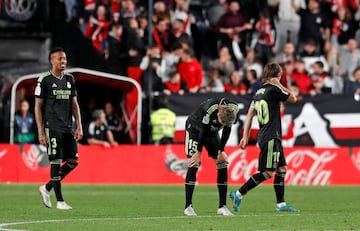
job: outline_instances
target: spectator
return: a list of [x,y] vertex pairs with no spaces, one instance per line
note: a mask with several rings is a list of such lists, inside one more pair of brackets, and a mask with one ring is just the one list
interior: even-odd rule
[[176,0],[173,2],[173,6],[170,10],[171,22],[175,21],[176,19],[180,19],[184,22],[183,26],[183,30],[187,35],[191,36],[191,21],[194,21],[189,14],[189,7],[191,0]]
[[15,135],[14,137],[15,143],[22,144],[30,144],[35,143],[35,126],[34,115],[29,111],[30,107],[29,103],[27,100],[23,99],[19,101],[19,109],[15,114],[15,120],[14,127]]
[[324,55],[323,55],[319,52],[316,49],[316,45],[314,40],[309,40],[305,43],[303,51],[299,53],[300,58],[304,61],[306,71],[310,74],[312,74],[312,70],[311,66],[313,63],[317,61],[321,61],[324,65],[324,70],[327,72],[329,69],[327,61]]
[[160,66],[161,62],[161,53],[159,48],[156,43],[152,45],[152,46],[148,48],[146,54],[142,59],[140,66],[141,70],[143,71],[142,78],[142,83],[145,94],[148,95],[155,91],[162,91],[163,89],[163,84],[161,78],[156,71]]
[[138,31],[137,31],[142,40],[144,45],[148,45],[149,39],[149,24],[148,17],[145,13],[141,14],[137,17],[138,23]]
[[112,25],[111,26],[111,30],[107,39],[108,48],[107,49],[107,53],[105,56],[105,58],[109,72],[125,76],[126,74],[126,67],[128,55],[128,46],[127,42],[124,38],[123,33],[123,26],[120,24],[116,23]]
[[203,77],[203,70],[201,65],[198,61],[194,56],[193,51],[189,49],[184,49],[181,55],[181,58],[179,64],[178,62],[177,70],[179,73],[181,77],[181,81],[185,83],[188,87],[190,93],[198,93],[202,85]]
[[186,30],[185,23],[186,23],[182,18],[178,17],[172,21],[171,27],[172,33],[175,36],[176,40],[185,42],[189,44],[193,44],[191,36],[187,33],[186,34],[185,28]]
[[320,0],[309,0],[307,4],[307,9],[303,9],[295,3],[295,0],[291,0],[292,6],[299,15],[301,19],[298,44],[298,51],[301,52],[304,43],[310,40],[314,41],[315,46],[317,52],[323,53],[323,49],[326,41],[330,40],[330,31],[328,27],[326,17],[322,13],[320,9]]
[[172,32],[169,28],[169,26],[164,19],[159,18],[155,25],[155,26],[152,33],[153,39],[156,45],[159,47],[160,51],[169,51],[171,46],[175,42],[176,38]]
[[210,69],[207,76],[207,82],[203,88],[204,92],[207,93],[215,92],[220,93],[225,91],[223,82],[221,80],[219,76],[219,70],[215,67],[210,67]]
[[[312,80],[310,76],[306,71],[304,62],[301,60],[296,60],[295,62],[294,69],[292,73],[290,73],[290,77],[297,87],[300,95],[311,94],[311,95],[315,95],[316,93]],[[285,69],[288,70],[288,67]]]
[[274,61],[275,63],[284,64],[288,62],[294,62],[296,58],[296,50],[295,46],[293,42],[286,42],[284,46],[283,44],[283,49],[282,51],[278,51],[276,56],[274,57]]
[[124,118],[120,116],[116,109],[115,111],[114,105],[110,102],[106,102],[105,104],[104,111],[106,115],[106,120],[108,127],[108,128],[112,133],[114,137],[114,140],[118,143],[125,143],[122,141],[124,133],[123,135],[126,125],[125,124]]
[[219,76],[222,82],[224,83],[228,83],[230,79],[230,74],[235,70],[235,66],[232,60],[230,52],[228,48],[228,47],[225,46],[220,48],[218,54],[218,58],[210,62],[210,66],[212,66],[218,69],[219,71]]
[[140,67],[141,62],[143,57],[145,53],[145,45],[143,36],[143,32],[139,25],[138,21],[134,18],[128,18],[126,21],[128,22],[126,27],[124,29],[124,34],[126,38],[128,51],[127,62],[126,61],[127,71],[127,75],[132,78],[139,82],[141,85],[141,79],[142,71]]
[[356,67],[360,66],[360,51],[358,47],[358,42],[353,38],[352,38],[348,40],[348,43],[346,48],[339,47],[339,52],[342,60],[341,65],[341,75],[346,76],[345,79],[347,79],[351,77],[351,75],[356,68]]
[[152,112],[150,116],[150,122],[152,133],[152,143],[157,145],[162,144],[170,144],[174,143],[175,128],[176,120],[176,114],[171,110],[167,106],[167,98],[164,96],[160,96],[155,99],[155,111]]
[[152,22],[155,23],[160,19],[161,19],[165,20],[168,25],[172,24],[171,23],[170,13],[169,9],[165,3],[164,1],[156,1],[154,4],[153,8],[154,10],[152,18]]
[[165,87],[164,91],[163,89],[164,94],[168,96],[172,94],[175,94],[184,95],[184,93],[188,90],[186,84],[187,83],[181,82],[181,78],[179,73],[175,71],[174,71],[169,74],[170,78],[170,80],[169,80],[164,83]]
[[239,72],[235,70],[234,69],[230,75],[230,81],[229,83],[225,83],[224,86],[225,91],[234,95],[240,94],[241,95],[245,95],[247,92],[247,87],[245,83],[243,83],[242,78],[239,73]]
[[135,3],[134,0],[122,0],[121,3],[122,5],[120,13],[120,16],[123,20],[129,18],[138,18],[136,17],[140,15],[140,12],[138,8],[137,8]]
[[265,66],[273,55],[273,54],[272,50],[274,45],[275,39],[275,31],[272,19],[271,19],[268,11],[264,10],[262,10],[259,14],[259,19],[257,23],[255,25],[255,29],[257,33],[258,31],[258,36],[255,40],[255,44],[254,48],[256,53],[261,61],[262,65]]
[[82,1],[78,1],[79,5],[79,26],[81,31],[85,34],[86,28],[91,16],[95,13],[96,8],[97,4],[97,0],[86,0]]
[[86,139],[88,144],[91,145],[102,145],[105,147],[109,147],[112,145],[117,146],[118,144],[115,140],[112,132],[108,127],[106,121],[106,115],[103,109],[95,109],[93,113],[93,119],[88,126],[87,130],[86,131]]
[[324,66],[322,62],[321,61],[317,61],[312,64],[312,69],[313,69],[311,77],[316,91],[318,94],[323,93],[332,93],[332,89],[334,85],[334,82],[332,77],[327,74],[324,70]]
[[[284,46],[288,43],[297,44],[298,40],[300,25],[300,17],[291,6],[291,1],[287,0],[275,0],[278,4],[278,9],[276,25],[276,41],[275,45],[276,49],[276,54],[284,50]],[[306,4],[304,0],[294,0],[295,5],[299,6],[299,8],[306,9]]]
[[172,46],[170,52],[162,52],[162,58],[160,67],[156,70],[157,74],[161,77],[163,83],[169,81],[170,77],[170,73],[172,73],[175,71],[180,60],[181,53],[183,52],[182,44],[178,43],[180,42],[175,42]]
[[256,74],[259,78],[262,74],[263,69],[263,65],[257,60],[255,50],[251,48],[249,48],[247,52],[247,55],[244,61],[244,63],[242,69],[244,70],[244,74],[246,74],[246,71],[251,69],[256,71]]
[[344,81],[344,86],[343,93],[348,94],[360,94],[360,67],[357,67],[354,71],[351,79],[348,79]]
[[262,85],[261,81],[258,79],[256,71],[252,69],[251,69],[246,72],[246,79],[249,85],[248,88],[247,93],[253,95],[256,93],[256,92]]
[[229,3],[229,7],[227,12],[221,16],[216,26],[217,30],[220,34],[219,40],[220,42],[220,46],[224,46],[228,47],[231,54],[234,62],[236,61],[236,58],[233,47],[233,41],[234,45],[238,45],[240,50],[242,54],[246,54],[246,36],[245,31],[252,29],[252,25],[246,21],[246,19],[240,14],[239,9],[240,11],[240,6],[239,2],[235,0],[231,0]]
[[91,39],[92,43],[94,47],[100,54],[104,53],[105,49],[107,49],[107,43],[106,45],[108,34],[108,28],[110,24],[110,22],[106,17],[107,12],[106,11],[106,7],[103,5],[99,5],[96,10],[96,17],[90,16],[90,18],[85,31],[85,36]]
[[335,17],[332,23],[331,34],[331,43],[334,45],[338,45],[343,46],[347,44],[349,39],[354,37],[355,35],[355,31],[353,25],[352,19],[352,15],[349,9],[344,7],[340,7],[337,11],[337,17]]

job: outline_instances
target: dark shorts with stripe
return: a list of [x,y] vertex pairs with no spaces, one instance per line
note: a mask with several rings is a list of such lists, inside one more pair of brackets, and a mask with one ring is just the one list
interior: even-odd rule
[[47,128],[45,128],[45,130],[47,138],[48,147],[47,148],[47,152],[49,159],[49,161],[61,159],[61,160],[72,159],[78,159],[78,146],[73,134],[69,132],[67,133],[57,131]]
[[260,146],[260,153],[258,170],[261,172],[267,171],[265,170],[273,171],[280,167],[286,166],[286,161],[282,145],[280,140],[276,139],[273,139],[261,145]]
[[[220,149],[220,138],[217,132],[206,136],[203,145],[207,151],[208,152],[208,156],[214,159],[217,159],[218,152]],[[199,136],[199,132],[195,132],[190,130],[186,130],[185,145],[185,151],[186,153],[188,158],[189,158],[196,153],[198,146]]]

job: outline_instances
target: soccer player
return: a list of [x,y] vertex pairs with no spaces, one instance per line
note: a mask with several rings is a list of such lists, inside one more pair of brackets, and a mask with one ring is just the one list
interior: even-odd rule
[[[188,160],[188,169],[185,181],[185,192],[186,200],[184,214],[187,216],[197,216],[192,205],[192,198],[196,182],[196,178],[197,172],[200,166],[203,146],[205,147],[209,155],[214,161],[217,167],[217,184],[219,196],[219,206],[217,212],[217,214],[225,216],[231,216],[233,215],[226,206],[226,199],[228,184],[228,161],[227,156],[224,150],[225,145],[230,135],[232,125],[234,124],[237,118],[239,109],[236,103],[232,102],[225,98],[220,99],[210,99],[201,103],[197,109],[191,113],[186,122],[186,129],[185,148]],[[218,132],[222,129],[221,139]]]
[[257,117],[260,129],[257,140],[260,147],[260,153],[258,163],[258,172],[253,175],[237,190],[231,192],[230,197],[233,203],[233,208],[236,212],[240,210],[240,204],[244,195],[250,190],[254,188],[264,181],[271,178],[275,175],[273,183],[277,202],[276,211],[280,211],[299,212],[299,210],[293,208],[285,202],[284,196],[285,188],[284,181],[286,173],[286,161],[282,145],[282,135],[280,111],[280,102],[285,101],[292,103],[296,103],[296,97],[294,93],[282,85],[280,81],[282,74],[282,68],[277,63],[270,63],[265,66],[262,77],[263,86],[256,92],[247,113],[244,127],[243,136],[240,142],[240,146],[243,150],[247,146],[253,117],[257,114]]
[[[83,134],[80,111],[77,99],[77,94],[74,77],[69,74],[64,72],[67,64],[66,54],[62,48],[56,47],[49,52],[49,61],[51,65],[51,70],[39,76],[35,90],[35,117],[38,130],[38,139],[40,144],[47,146],[47,151],[50,164],[50,172],[51,180],[46,184],[39,187],[39,192],[42,198],[43,203],[46,207],[51,208],[50,191],[54,187],[57,202],[56,208],[63,210],[73,209],[63,199],[61,187],[61,182],[78,164],[78,156],[77,141],[81,139]],[[74,116],[76,127],[74,132],[73,121],[72,116]]]

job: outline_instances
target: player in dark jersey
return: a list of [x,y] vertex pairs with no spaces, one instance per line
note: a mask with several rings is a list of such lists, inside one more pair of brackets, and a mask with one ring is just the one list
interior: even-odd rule
[[284,196],[285,188],[284,181],[286,173],[286,161],[281,141],[282,141],[280,111],[280,102],[285,101],[292,103],[296,103],[296,96],[292,91],[283,86],[280,82],[282,74],[282,69],[278,64],[272,63],[268,63],[264,69],[262,79],[263,85],[255,94],[249,108],[245,122],[243,136],[240,142],[240,147],[244,149],[247,146],[253,117],[257,114],[257,117],[260,129],[257,140],[260,148],[260,152],[258,164],[258,172],[251,176],[246,183],[242,185],[239,189],[231,192],[230,196],[232,200],[234,210],[239,211],[241,202],[244,195],[250,190],[254,188],[262,182],[274,176],[274,189],[277,202],[276,211],[280,211],[299,212],[299,210],[293,208],[285,202]]
[[[219,207],[217,211],[219,215],[229,216],[233,215],[226,206],[226,201],[228,177],[227,173],[228,163],[227,156],[224,149],[230,135],[231,127],[235,122],[237,118],[239,109],[236,103],[230,101],[225,98],[220,99],[210,99],[202,103],[196,110],[191,113],[186,122],[186,129],[185,148],[188,159],[188,169],[185,182],[185,190],[186,200],[184,214],[188,216],[197,216],[192,206],[192,198],[196,182],[196,177],[198,169],[200,165],[203,146],[205,147],[209,155],[214,161],[217,167],[217,184],[219,196]],[[221,139],[218,132],[222,129]]]
[[[47,151],[50,164],[50,172],[51,180],[46,184],[39,187],[39,192],[42,197],[44,205],[49,208],[51,207],[50,190],[54,188],[57,201],[57,209],[72,209],[63,199],[61,188],[61,180],[75,168],[78,164],[78,154],[77,143],[83,136],[80,111],[77,99],[77,93],[75,85],[75,81],[73,76],[64,72],[67,64],[66,55],[62,48],[58,47],[51,50],[49,54],[49,61],[51,65],[51,70],[39,76],[35,90],[35,117],[38,130],[38,139],[40,144],[47,146]],[[73,116],[76,125],[75,132],[73,126]]]

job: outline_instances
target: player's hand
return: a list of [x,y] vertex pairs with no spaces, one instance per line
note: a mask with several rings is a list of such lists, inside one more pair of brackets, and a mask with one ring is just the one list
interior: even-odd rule
[[199,163],[200,163],[201,159],[201,152],[196,152],[192,157],[188,159],[188,167],[193,167]]
[[74,135],[74,139],[77,141],[78,141],[83,137],[83,133],[82,130],[78,129],[77,128]]
[[248,143],[248,139],[244,137],[240,140],[240,145],[239,146],[243,149],[245,149]]
[[224,152],[226,151],[218,151],[217,159],[217,163],[219,163],[228,162],[228,158],[226,153]]
[[47,146],[47,142],[46,137],[44,132],[39,132],[38,138],[39,142],[39,144],[41,144]]

